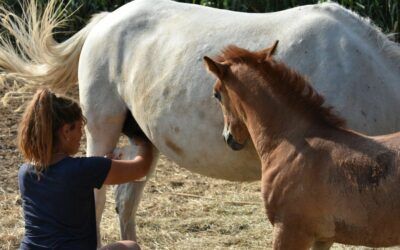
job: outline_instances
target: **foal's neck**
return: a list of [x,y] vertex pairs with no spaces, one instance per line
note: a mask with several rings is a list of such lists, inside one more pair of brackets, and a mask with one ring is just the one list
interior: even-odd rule
[[262,161],[267,157],[283,142],[293,144],[303,140],[310,132],[318,130],[322,125],[313,122],[311,118],[305,116],[289,106],[284,106],[280,104],[274,105],[276,104],[268,102],[263,105],[248,106],[247,114],[252,114],[251,116],[247,115],[247,126],[251,137],[259,156]]

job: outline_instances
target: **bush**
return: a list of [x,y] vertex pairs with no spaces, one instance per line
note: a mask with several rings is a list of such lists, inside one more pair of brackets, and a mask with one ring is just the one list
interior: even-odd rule
[[[360,14],[361,16],[368,17],[386,33],[397,34],[393,36],[396,41],[400,42],[400,27],[399,20],[400,12],[399,0],[336,0],[342,5]],[[273,12],[301,5],[310,4],[328,1],[326,0],[177,0],[183,2],[204,5],[219,8],[245,12]],[[128,0],[89,0],[85,1],[77,0],[61,0],[65,3],[69,2],[68,11],[75,12],[69,26],[66,30],[75,32],[81,29],[85,24],[92,14],[104,11],[111,11],[130,1]],[[20,14],[20,8],[16,0],[3,0],[3,2],[9,5]],[[36,0],[43,6],[49,0]],[[67,34],[58,38],[63,39],[72,34]]]
[[[400,17],[400,4],[399,0],[335,0],[341,5],[356,12],[362,16],[368,17],[379,27],[386,33],[392,34],[396,41],[400,42],[400,25],[399,21]],[[257,12],[261,13],[278,11],[297,6],[309,4],[314,4],[320,2],[325,2],[329,0],[181,0],[180,2],[192,3],[204,5],[218,8],[227,9],[245,12]]]

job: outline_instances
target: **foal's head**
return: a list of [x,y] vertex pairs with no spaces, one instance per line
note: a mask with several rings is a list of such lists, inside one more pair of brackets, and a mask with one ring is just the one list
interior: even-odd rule
[[[333,127],[343,127],[345,123],[343,119],[334,114],[331,107],[324,107],[324,98],[316,92],[307,80],[301,75],[287,66],[283,63],[275,61],[272,57],[277,45],[277,41],[272,47],[257,52],[253,52],[234,46],[229,46],[214,60],[204,57],[207,69],[218,78],[214,87],[214,96],[219,100],[224,116],[224,129],[223,136],[232,149],[237,150],[242,149],[249,136],[249,131],[246,125],[248,121],[256,117],[264,119],[264,128],[268,123],[269,132],[275,136],[284,134],[288,128],[297,129],[297,125],[292,122],[299,118],[305,124],[315,124]],[[255,112],[259,116],[253,116]]]
[[[251,54],[246,50],[234,46],[230,46],[225,49],[222,55],[218,57],[215,61],[207,57],[203,57],[208,70],[218,78],[214,86],[214,97],[220,102],[224,117],[224,127],[223,136],[227,144],[234,150],[239,150],[243,148],[249,137],[249,133],[245,124],[246,116],[240,99],[244,97],[237,94],[246,95],[248,91],[252,92],[251,86],[245,86],[245,84],[253,82],[260,75],[253,72],[252,75],[252,68],[247,65],[241,60],[249,56],[256,61],[269,59],[272,56],[279,41],[276,41],[273,46]],[[244,71],[239,69],[239,67],[249,67]]]

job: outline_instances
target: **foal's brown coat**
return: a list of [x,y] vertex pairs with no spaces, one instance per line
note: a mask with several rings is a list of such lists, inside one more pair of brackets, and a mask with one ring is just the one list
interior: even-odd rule
[[[399,163],[400,133],[377,137],[368,137],[345,129],[343,120],[334,114],[330,108],[323,107],[324,100],[301,75],[291,70],[287,66],[272,59],[268,50],[253,53],[231,45],[215,60],[205,57],[207,68],[219,78],[214,89],[221,102],[227,128],[238,143],[244,143],[247,135],[251,137],[262,163],[262,192],[268,218],[274,226],[274,249],[328,249],[335,242],[354,245],[377,246],[388,246],[400,244],[400,194]],[[248,128],[245,132],[235,126]]]

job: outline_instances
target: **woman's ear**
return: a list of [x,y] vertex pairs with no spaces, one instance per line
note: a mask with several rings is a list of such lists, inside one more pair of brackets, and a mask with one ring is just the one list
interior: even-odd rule
[[60,140],[64,140],[69,141],[70,134],[71,130],[71,125],[66,123],[67,124],[62,125],[60,129],[59,130],[59,134]]

